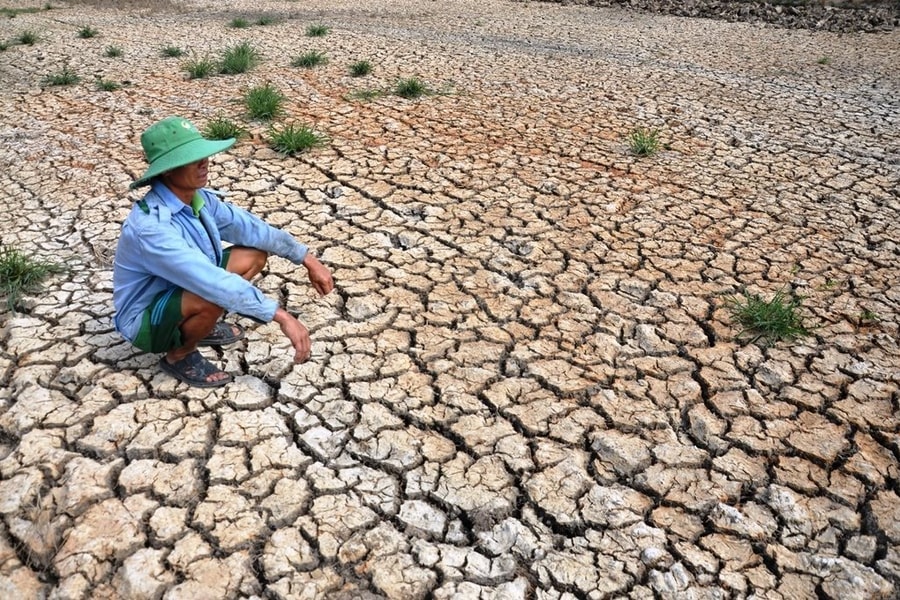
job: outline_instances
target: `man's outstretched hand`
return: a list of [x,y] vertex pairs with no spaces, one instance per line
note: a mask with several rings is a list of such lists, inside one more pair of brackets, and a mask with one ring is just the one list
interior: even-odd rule
[[311,344],[309,332],[306,326],[285,310],[282,308],[277,308],[274,319],[279,325],[283,333],[290,341],[295,351],[294,362],[299,363],[305,362],[310,357],[311,351]]
[[319,294],[323,296],[329,294],[334,288],[334,282],[330,271],[314,256],[309,252],[304,259],[303,264],[307,269],[310,282]]

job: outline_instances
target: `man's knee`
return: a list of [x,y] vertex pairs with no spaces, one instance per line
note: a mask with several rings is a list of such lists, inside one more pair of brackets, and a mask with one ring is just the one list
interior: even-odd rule
[[269,255],[267,252],[255,248],[245,247],[233,247],[230,252],[230,256],[226,267],[228,271],[235,273],[249,280],[261,272],[266,266]]
[[253,256],[252,260],[253,268],[252,270],[257,274],[263,270],[266,266],[269,255],[267,252],[257,249],[253,249]]

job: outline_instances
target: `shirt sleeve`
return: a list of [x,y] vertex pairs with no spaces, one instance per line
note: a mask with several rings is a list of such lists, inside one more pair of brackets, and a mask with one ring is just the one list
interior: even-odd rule
[[271,321],[279,305],[237,274],[230,273],[214,264],[199,249],[192,247],[179,235],[164,224],[143,227],[138,237],[142,259],[150,272],[227,310],[265,322]]
[[256,248],[289,260],[295,264],[302,264],[308,252],[308,247],[298,241],[288,233],[272,226],[248,211],[232,204],[222,201],[208,192],[205,197],[207,210],[213,218],[220,233],[222,240],[234,244]]

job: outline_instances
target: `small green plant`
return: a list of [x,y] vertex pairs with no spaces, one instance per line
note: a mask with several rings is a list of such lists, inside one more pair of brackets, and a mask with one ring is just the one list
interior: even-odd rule
[[281,106],[286,97],[271,83],[267,83],[264,85],[255,87],[248,90],[245,96],[245,105],[251,117],[256,119],[265,120],[271,120],[280,114],[282,109]]
[[219,74],[238,74],[247,72],[260,62],[260,56],[257,50],[252,47],[247,41],[241,43],[226,49],[223,54],[219,67]]
[[107,46],[104,52],[104,55],[111,58],[120,57],[123,55],[123,50],[116,46],[111,45]]
[[384,95],[384,92],[382,90],[372,89],[362,89],[364,90],[359,90],[349,93],[347,97],[352,100],[360,100],[367,101],[375,99],[380,97]]
[[821,65],[827,65],[831,63],[832,59],[828,56],[823,56],[818,59],[817,63]]
[[778,291],[769,301],[757,294],[752,294],[744,290],[740,296],[729,296],[724,299],[732,317],[743,328],[736,337],[740,338],[746,335],[754,336],[749,340],[752,343],[762,338],[766,342],[774,342],[780,340],[790,340],[807,335],[811,332],[804,324],[799,311],[802,298],[792,292],[788,293],[783,290]]
[[426,84],[417,78],[408,78],[398,81],[394,89],[394,94],[401,97],[409,99],[414,99],[431,93]]
[[78,83],[81,79],[68,65],[64,65],[61,71],[48,75],[44,79],[44,83],[49,86],[63,86],[72,85]]
[[655,129],[648,129],[643,127],[639,127],[631,131],[628,138],[630,150],[634,154],[638,156],[650,156],[656,153],[661,147],[661,142],[659,138],[659,131]]
[[217,67],[215,61],[208,57],[195,57],[185,62],[183,66],[184,70],[188,73],[189,79],[200,79],[207,78],[215,72]]
[[164,57],[180,57],[184,55],[184,51],[180,48],[176,46],[172,45],[168,45],[163,47],[160,54]]
[[88,39],[96,37],[100,32],[88,25],[85,25],[80,28],[77,33],[77,37],[84,39]]
[[105,80],[101,78],[97,80],[97,89],[101,91],[105,91],[110,92],[115,91],[121,88],[123,86],[119,83],[111,80]]
[[231,20],[228,26],[232,28],[246,28],[250,26],[250,22],[246,19],[242,17],[238,17]]
[[24,45],[32,45],[36,43],[39,38],[36,32],[32,30],[26,30],[19,34],[20,35],[16,38],[19,44]]
[[367,75],[371,73],[373,68],[370,62],[365,60],[361,60],[355,62],[351,64],[349,69],[350,73],[353,77],[361,77]]
[[873,325],[881,320],[880,316],[876,313],[868,309],[863,309],[857,317],[860,326],[869,325]]
[[218,140],[223,140],[233,138],[237,139],[247,134],[246,130],[236,123],[223,116],[218,115],[207,122],[203,132],[204,136],[209,139]]
[[9,48],[9,43],[5,41],[0,41],[0,52],[5,51]]
[[260,17],[256,21],[256,25],[261,26],[266,26],[274,24],[279,21],[274,17],[265,15]]
[[296,67],[311,68],[327,63],[327,59],[324,53],[317,51],[311,50],[292,60],[291,65]]
[[8,309],[13,310],[20,301],[23,294],[34,293],[40,290],[41,285],[46,278],[53,274],[64,272],[67,268],[56,263],[35,259],[12,247],[2,246],[0,250],[0,295],[5,296]]
[[327,141],[325,137],[318,134],[309,127],[305,125],[296,125],[292,123],[277,130],[274,127],[269,130],[269,139],[271,147],[278,152],[289,155],[297,154],[309,149],[323,145]]
[[306,36],[311,37],[322,37],[326,35],[330,32],[330,27],[320,24],[313,24],[306,27]]

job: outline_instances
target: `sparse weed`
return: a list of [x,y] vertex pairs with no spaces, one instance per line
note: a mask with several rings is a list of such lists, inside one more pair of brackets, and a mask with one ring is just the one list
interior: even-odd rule
[[45,279],[53,274],[64,272],[66,267],[52,262],[39,260],[26,255],[14,248],[3,245],[0,249],[0,295],[5,296],[7,306],[10,310],[14,310],[24,294],[37,292]]
[[116,46],[111,45],[106,47],[104,54],[107,57],[113,58],[118,57],[122,57],[123,53],[122,49]]
[[219,67],[219,74],[238,74],[247,72],[260,62],[260,54],[246,41],[226,49],[223,54]]
[[19,44],[24,45],[32,45],[36,43],[39,38],[36,32],[32,30],[26,30],[19,34],[19,35],[16,39]]
[[0,41],[0,52],[5,51],[9,48],[9,43],[5,41]]
[[180,48],[176,46],[172,45],[168,45],[161,49],[161,55],[164,57],[180,57],[184,55],[184,51]]
[[817,63],[821,65],[827,65],[831,63],[832,59],[828,56],[822,56],[818,59]]
[[367,101],[375,99],[380,97],[384,95],[384,92],[382,90],[372,89],[362,89],[364,90],[359,90],[349,93],[346,97],[352,100],[360,100]]
[[[6,16],[8,18],[15,18],[17,15],[22,14],[33,13],[37,12],[42,9],[34,8],[7,8],[3,7],[5,8],[0,8],[0,15]],[[49,5],[45,8],[49,10]]]
[[277,18],[267,15],[263,15],[256,20],[256,25],[261,26],[266,26],[274,24],[278,22]]
[[63,86],[72,85],[78,83],[81,79],[68,65],[64,65],[63,69],[56,73],[48,75],[44,78],[44,83],[49,86]]
[[752,335],[751,343],[761,339],[765,342],[774,342],[780,340],[790,340],[807,335],[811,332],[803,323],[803,319],[799,312],[802,298],[792,292],[788,293],[783,290],[778,291],[770,300],[765,300],[760,295],[748,293],[745,289],[740,296],[729,296],[724,300],[732,316],[742,328],[737,337]]
[[85,25],[80,28],[77,33],[77,37],[84,39],[88,39],[96,37],[99,33],[99,31],[88,25]]
[[265,120],[271,120],[281,113],[281,106],[285,97],[277,88],[270,83],[266,83],[265,85],[252,88],[245,94],[245,105],[251,117],[256,119]]
[[643,127],[639,127],[631,131],[628,137],[630,149],[632,153],[638,156],[650,156],[656,153],[662,146],[659,136],[659,131],[655,129],[648,129]]
[[306,36],[311,37],[322,37],[326,35],[330,32],[330,27],[320,24],[311,24],[306,29]]
[[196,57],[185,62],[183,66],[184,70],[188,73],[189,79],[198,79],[207,78],[215,72],[217,67],[215,61],[208,57],[198,58]]
[[327,141],[325,137],[318,134],[309,127],[305,125],[296,125],[292,123],[280,129],[271,128],[269,134],[269,139],[271,147],[275,150],[284,154],[291,155],[297,154],[306,150],[323,145]]
[[233,28],[246,28],[250,26],[250,22],[246,19],[242,17],[237,17],[232,19],[228,25],[228,27]]
[[204,129],[203,133],[206,138],[216,140],[223,140],[233,138],[237,139],[247,134],[246,130],[236,123],[223,116],[219,115],[208,121]]
[[371,73],[373,67],[369,61],[364,60],[360,60],[355,62],[351,64],[349,70],[351,75],[355,77],[359,77],[367,75]]
[[105,91],[110,92],[115,91],[121,88],[123,86],[119,83],[111,80],[97,79],[97,89],[101,91]]
[[299,56],[292,61],[291,65],[296,67],[311,68],[327,63],[327,59],[324,53],[317,51],[311,50]]
[[407,78],[399,81],[394,88],[394,94],[401,97],[409,99],[414,99],[431,93],[431,92],[425,83],[416,78]]

